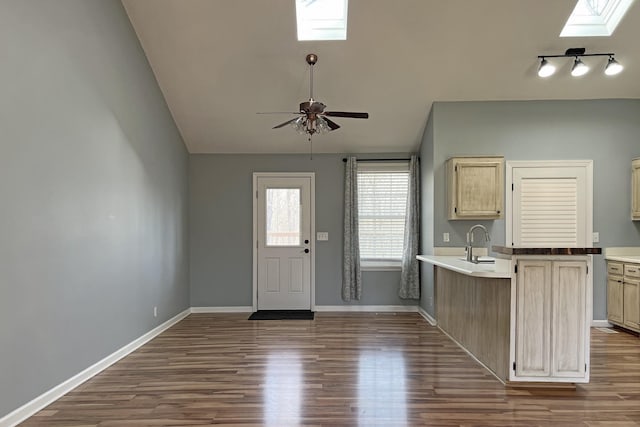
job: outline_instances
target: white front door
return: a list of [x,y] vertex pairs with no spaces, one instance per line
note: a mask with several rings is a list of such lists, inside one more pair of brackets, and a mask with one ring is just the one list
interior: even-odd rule
[[257,224],[256,245],[257,251],[254,270],[257,275],[257,310],[292,309],[311,309],[312,255],[312,174],[290,174],[294,176],[266,174],[256,174],[256,196],[257,200],[255,213]]

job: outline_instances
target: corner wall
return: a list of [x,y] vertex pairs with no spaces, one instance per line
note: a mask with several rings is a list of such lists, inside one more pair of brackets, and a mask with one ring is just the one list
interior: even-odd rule
[[[187,224],[187,153],[120,0],[67,0],[45,1],[3,0],[0,4],[0,38],[2,95],[0,99],[0,396],[0,418],[91,365],[189,307]],[[158,317],[153,317],[153,306],[158,307]]]
[[[434,246],[434,134],[433,109],[428,118],[423,137],[420,149],[421,203],[421,230],[420,234],[421,238],[419,254],[432,255]],[[434,294],[435,296],[433,266],[420,261],[421,295],[420,306],[435,319]]]

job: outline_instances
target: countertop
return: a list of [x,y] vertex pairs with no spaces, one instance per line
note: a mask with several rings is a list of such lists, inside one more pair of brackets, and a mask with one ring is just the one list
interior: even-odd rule
[[474,277],[497,278],[511,279],[511,260],[496,259],[495,264],[485,263],[476,264],[463,260],[458,256],[444,256],[422,255],[417,255],[418,260],[438,266],[463,274]]
[[605,249],[605,258],[606,260],[622,262],[635,263],[640,263],[640,247],[610,247]]
[[626,255],[607,255],[605,258],[606,260],[622,262],[631,263],[639,263],[640,265],[640,256]]
[[492,249],[493,252],[505,255],[581,255],[602,254],[602,248],[586,247],[555,248],[529,247],[517,247],[497,246],[493,246]]

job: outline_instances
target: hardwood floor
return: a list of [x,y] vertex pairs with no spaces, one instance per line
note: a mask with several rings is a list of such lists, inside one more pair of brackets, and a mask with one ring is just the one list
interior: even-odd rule
[[608,334],[594,329],[592,335],[592,379],[590,384],[578,386],[576,390],[520,389],[506,388],[439,331],[414,313],[390,314],[357,313],[351,314],[316,313],[315,321],[248,321],[245,314],[193,314],[152,341],[26,421],[22,426],[186,426],[209,425],[258,426],[602,426],[620,427],[640,425],[640,339],[624,333]]

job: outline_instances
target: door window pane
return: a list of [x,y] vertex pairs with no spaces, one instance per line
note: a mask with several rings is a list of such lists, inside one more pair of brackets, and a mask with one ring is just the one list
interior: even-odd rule
[[301,192],[299,188],[266,188],[266,246],[300,246],[301,236],[300,224],[301,224],[300,194]]

